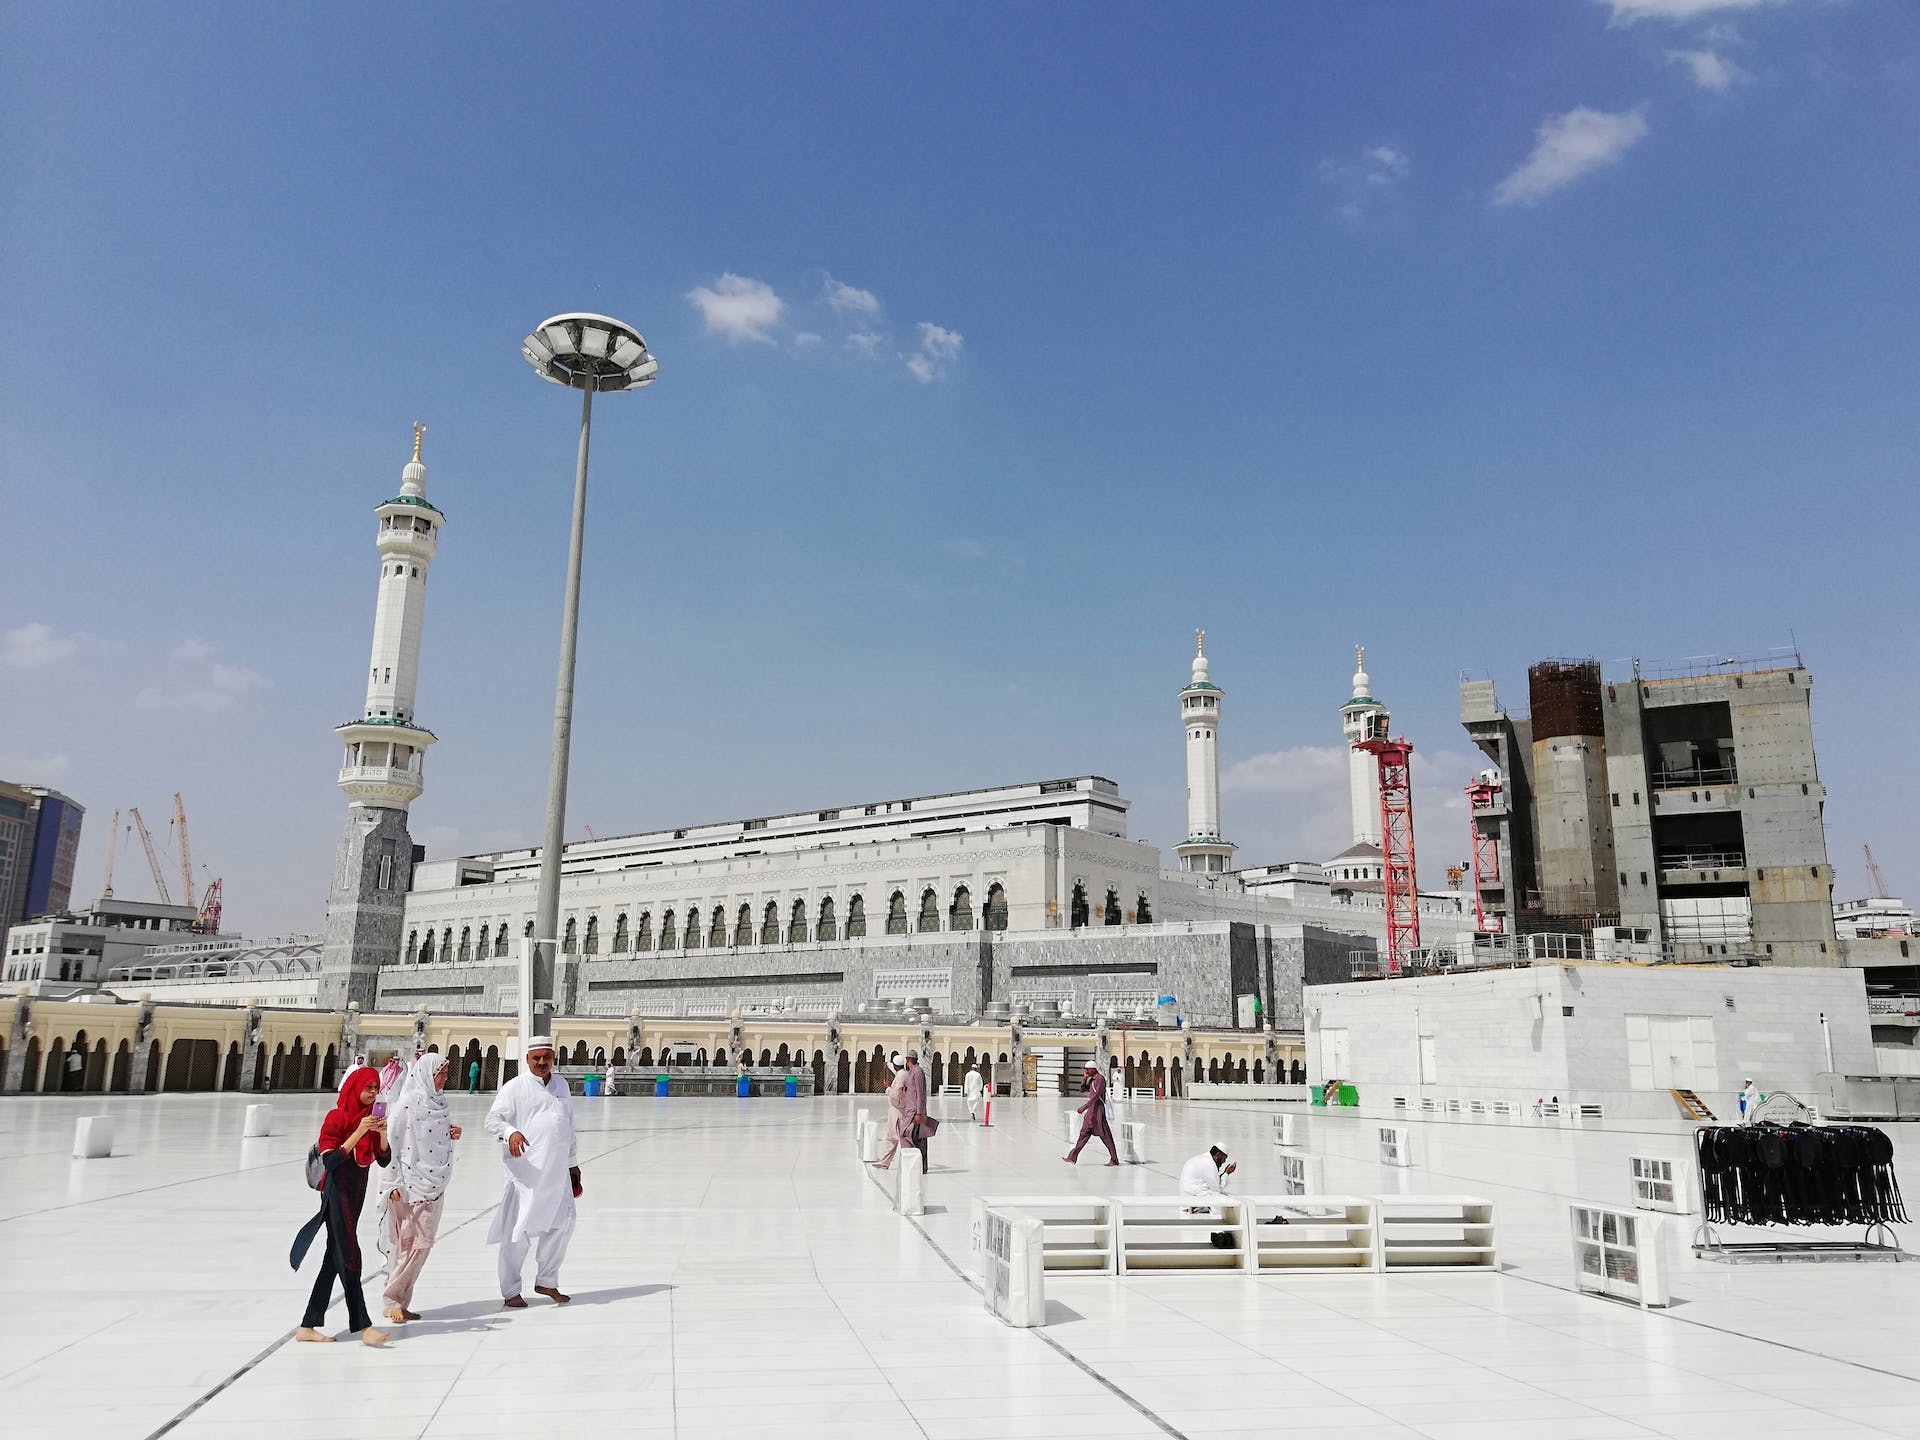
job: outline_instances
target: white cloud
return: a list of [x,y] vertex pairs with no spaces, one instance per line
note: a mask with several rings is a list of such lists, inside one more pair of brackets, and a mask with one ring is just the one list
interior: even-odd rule
[[1320,161],[1318,177],[1333,195],[1335,216],[1355,225],[1364,222],[1389,203],[1409,178],[1413,167],[1410,155],[1400,147],[1386,142],[1367,147],[1354,156],[1330,158]]
[[920,383],[929,383],[943,375],[962,350],[965,341],[960,333],[924,320],[917,325],[918,349],[906,358],[905,364],[909,373]]
[[819,333],[802,331],[795,334],[792,341],[795,349],[812,349],[820,347],[823,343],[823,337]]
[[732,341],[748,340],[773,344],[772,328],[779,324],[785,310],[785,301],[765,282],[727,272],[719,277],[712,286],[696,286],[686,297],[700,311],[708,331],[724,335]]
[[883,336],[871,331],[861,330],[850,333],[846,338],[845,344],[848,348],[863,354],[876,354],[884,345]]
[[25,668],[51,664],[67,658],[77,651],[78,641],[72,637],[59,635],[48,625],[38,622],[29,622],[0,633],[0,664]]
[[135,694],[135,706],[142,709],[220,711],[232,709],[248,696],[271,687],[272,681],[250,666],[219,660],[220,646],[199,636],[186,636],[168,653],[157,673]]
[[882,308],[879,299],[873,292],[850,285],[828,276],[826,284],[826,300],[831,307],[840,313],[864,316],[878,316]]
[[1525,161],[1494,188],[1493,203],[1503,206],[1531,205],[1597,169],[1613,164],[1648,134],[1649,128],[1642,111],[1608,112],[1580,107],[1563,114],[1546,117],[1536,133],[1534,149]]
[[1645,19],[1685,22],[1723,11],[1753,8],[1771,0],[1600,0],[1610,7],[1614,24],[1628,24]]
[[1733,62],[1711,49],[1667,51],[1670,60],[1686,65],[1697,87],[1716,93],[1725,93],[1736,83],[1746,78],[1746,72]]

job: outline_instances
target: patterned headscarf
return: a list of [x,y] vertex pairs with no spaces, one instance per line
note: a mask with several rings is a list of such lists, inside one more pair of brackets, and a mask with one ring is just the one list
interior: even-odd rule
[[408,1202],[415,1203],[436,1198],[445,1193],[453,1165],[453,1142],[449,1133],[450,1113],[447,1099],[434,1080],[447,1063],[447,1057],[434,1051],[419,1056],[407,1072],[399,1097],[389,1112],[389,1140],[397,1184]]

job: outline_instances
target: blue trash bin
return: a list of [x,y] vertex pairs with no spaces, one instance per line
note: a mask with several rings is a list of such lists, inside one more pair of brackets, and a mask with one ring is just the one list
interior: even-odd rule
[[666,1098],[669,1093],[669,1076],[663,1073],[656,1076],[655,1089],[655,1096],[661,1098]]
[[743,1074],[737,1078],[737,1095],[743,1098],[751,1097],[751,1081],[749,1075]]
[[784,1091],[786,1098],[796,1098],[798,1093],[798,1078],[789,1074],[784,1080]]
[[583,1079],[583,1094],[588,1097],[595,1097],[602,1094],[602,1077],[597,1075],[585,1075]]

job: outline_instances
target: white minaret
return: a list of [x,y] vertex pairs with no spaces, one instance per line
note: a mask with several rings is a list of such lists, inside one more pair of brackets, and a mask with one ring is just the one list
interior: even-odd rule
[[413,459],[404,467],[399,495],[377,507],[380,567],[369,674],[362,717],[336,729],[345,747],[338,783],[350,800],[349,816],[337,855],[321,964],[320,1001],[330,1007],[357,1001],[365,1011],[376,1004],[379,966],[401,957],[401,923],[415,854],[407,826],[407,809],[424,788],[423,757],[436,736],[415,724],[414,710],[428,573],[446,517],[425,498],[426,469],[421,459],[423,426],[415,425]]
[[[1349,749],[1349,781],[1353,842],[1380,846],[1382,839],[1377,757],[1365,751]],[[1388,729],[1389,711],[1370,694],[1370,679],[1364,666],[1364,646],[1356,646],[1356,670],[1352,680],[1352,697],[1341,709],[1343,733],[1350,748],[1365,739],[1383,737]]]
[[1188,838],[1175,848],[1185,870],[1212,874],[1225,873],[1236,846],[1221,839],[1218,758],[1218,728],[1223,692],[1210,681],[1210,665],[1204,653],[1204,631],[1196,631],[1196,651],[1189,685],[1180,692],[1182,719],[1185,727],[1188,810]]

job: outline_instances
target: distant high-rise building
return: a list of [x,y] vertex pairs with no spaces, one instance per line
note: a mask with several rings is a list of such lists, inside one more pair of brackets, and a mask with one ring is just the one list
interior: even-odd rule
[[0,942],[12,923],[66,911],[71,905],[72,883],[85,807],[62,793],[43,786],[0,783]]
[[1461,682],[1461,723],[1499,771],[1499,788],[1473,819],[1498,845],[1500,863],[1480,884],[1482,905],[1518,934],[1614,927],[1674,959],[1748,958],[1765,964],[1837,965],[1832,888],[1810,714],[1811,678],[1797,655],[1737,668],[1735,661],[1659,674],[1640,670],[1607,681],[1593,662],[1546,662],[1530,671],[1531,716],[1510,716],[1498,706],[1490,680]]

